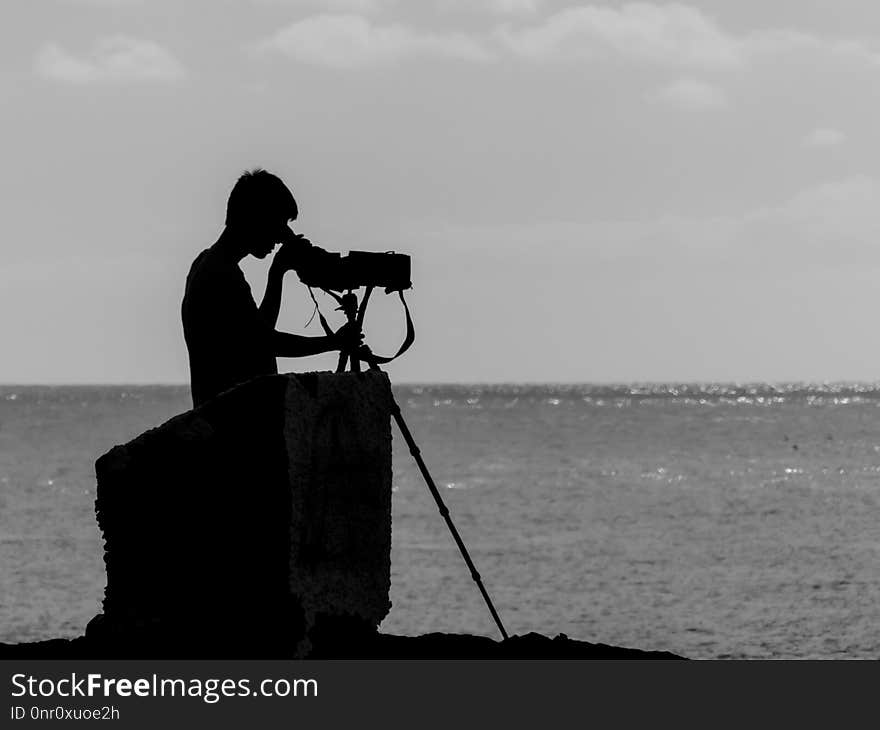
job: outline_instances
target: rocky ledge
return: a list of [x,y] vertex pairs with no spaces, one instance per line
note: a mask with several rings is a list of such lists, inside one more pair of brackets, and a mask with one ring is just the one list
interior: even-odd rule
[[[650,660],[659,659],[672,660],[685,658],[668,652],[624,648],[575,640],[561,634],[553,638],[534,633],[511,637],[503,642],[486,637],[462,634],[433,633],[420,636],[404,636],[376,633],[359,639],[324,643],[313,648],[307,659],[492,659],[510,660],[573,659],[589,660],[620,659]],[[279,647],[253,646],[226,643],[222,638],[210,643],[179,643],[150,639],[111,642],[83,637],[70,640],[60,639],[13,645],[0,643],[0,660],[121,659],[201,659],[209,658],[239,659],[290,659],[294,657]]]

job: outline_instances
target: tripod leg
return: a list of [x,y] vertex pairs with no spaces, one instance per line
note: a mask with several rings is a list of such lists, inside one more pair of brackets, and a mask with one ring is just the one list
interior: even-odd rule
[[[420,450],[416,444],[403,418],[399,407],[392,395],[392,414],[406,442],[438,507],[440,513],[445,521],[471,573],[472,578],[480,591],[494,620],[500,631],[504,640],[508,639],[508,635],[494,606],[483,584],[480,576],[458,532],[453,523],[448,509],[443,501],[429,472],[421,456]],[[373,364],[370,369],[379,369],[377,365]]]

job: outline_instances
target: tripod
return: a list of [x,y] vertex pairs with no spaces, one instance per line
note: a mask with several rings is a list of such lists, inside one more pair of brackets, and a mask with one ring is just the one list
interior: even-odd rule
[[[508,635],[461,537],[452,521],[450,514],[421,456],[421,452],[412,436],[392,393],[392,414],[433,497],[441,515],[444,519],[481,594],[503,638],[508,640]],[[387,362],[394,358],[382,358],[374,355],[365,344],[353,349],[341,351],[337,366],[337,372],[343,372],[348,362],[352,372],[360,372],[361,361],[366,362],[370,370],[381,371],[379,364]],[[349,322],[362,327],[366,309],[373,287],[367,287],[359,306],[356,296],[352,290],[343,295],[338,295],[328,290],[323,290],[336,299]],[[408,347],[412,340],[412,330],[407,309],[408,333],[406,341],[398,354]],[[321,323],[328,335],[331,330],[322,316]]]

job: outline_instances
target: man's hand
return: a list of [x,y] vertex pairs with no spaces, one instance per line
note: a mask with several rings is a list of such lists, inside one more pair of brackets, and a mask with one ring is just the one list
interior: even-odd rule
[[266,324],[271,328],[275,328],[280,310],[283,279],[287,271],[295,269],[303,261],[303,252],[311,247],[311,243],[307,238],[293,233],[288,227],[284,225],[284,230],[278,234],[282,239],[282,245],[272,260],[269,270],[266,288],[263,299],[259,307],[260,314]]
[[358,348],[356,353],[356,357],[360,360],[370,364],[373,357],[373,353],[367,344],[361,344]]
[[312,246],[311,242],[304,236],[291,233],[285,239],[280,248],[276,253],[270,267],[280,273],[284,273],[288,271],[293,270],[302,262],[302,256],[304,251]]
[[353,351],[360,347],[364,336],[358,323],[348,322],[337,330],[331,337],[331,343],[334,350],[344,350]]

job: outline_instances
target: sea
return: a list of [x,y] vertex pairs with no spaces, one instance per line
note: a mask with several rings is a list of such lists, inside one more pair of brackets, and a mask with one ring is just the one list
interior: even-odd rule
[[[691,658],[877,659],[880,652],[880,384],[665,384],[601,385],[395,385],[395,397],[509,634],[539,633],[613,645],[674,652]],[[187,386],[0,386],[0,642],[16,643],[79,635],[100,608],[105,582],[102,539],[94,519],[95,460],[106,451],[190,408]],[[394,426],[391,609],[380,630],[406,636],[442,631],[499,637],[498,630],[403,440]]]

